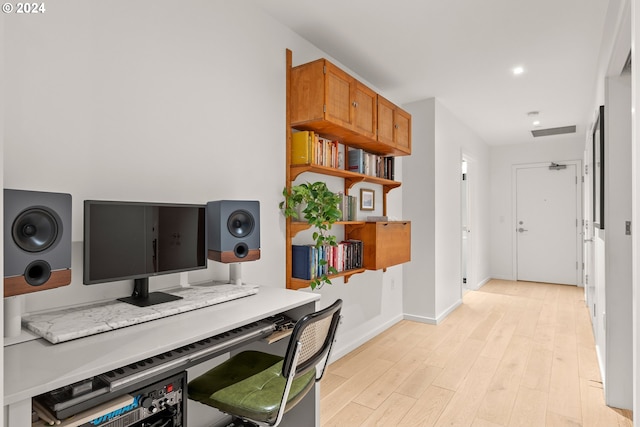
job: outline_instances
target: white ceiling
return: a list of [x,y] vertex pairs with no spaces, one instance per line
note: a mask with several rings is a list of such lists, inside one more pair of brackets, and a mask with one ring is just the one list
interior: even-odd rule
[[[279,21],[368,81],[387,97],[398,104],[435,97],[490,145],[522,143],[534,141],[530,131],[536,128],[528,112],[539,111],[540,129],[577,125],[578,135],[583,138],[593,115],[598,64],[609,0],[320,0],[255,0],[256,4]],[[518,65],[525,68],[523,75],[514,76],[511,70]],[[539,138],[535,141],[567,136]]]

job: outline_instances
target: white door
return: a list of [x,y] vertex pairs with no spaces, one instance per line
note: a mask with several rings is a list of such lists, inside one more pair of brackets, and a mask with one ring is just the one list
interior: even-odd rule
[[577,164],[565,164],[558,168],[551,168],[547,165],[519,166],[516,170],[516,241],[517,263],[516,268],[518,280],[577,285],[578,277],[578,251],[577,247],[578,213]]

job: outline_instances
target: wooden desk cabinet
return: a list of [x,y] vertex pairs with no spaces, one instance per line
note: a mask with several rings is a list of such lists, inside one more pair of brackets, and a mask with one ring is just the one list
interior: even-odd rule
[[351,239],[356,239],[364,241],[364,254],[363,263],[364,268],[371,270],[383,269],[395,265],[404,263],[410,261],[411,257],[411,223],[408,221],[395,221],[391,222],[368,222],[363,225],[347,225],[345,229],[347,236]]

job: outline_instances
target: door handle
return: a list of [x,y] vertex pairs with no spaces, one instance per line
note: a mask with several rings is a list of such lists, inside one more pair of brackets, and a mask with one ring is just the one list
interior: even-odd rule
[[590,239],[583,239],[583,242],[592,242],[595,240],[592,238],[588,238]]
[[521,233],[527,231],[528,231],[528,230],[521,227],[516,230]]

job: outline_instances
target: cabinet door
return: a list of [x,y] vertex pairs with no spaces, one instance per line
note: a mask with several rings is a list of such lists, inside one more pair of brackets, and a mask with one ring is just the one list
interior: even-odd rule
[[328,62],[326,62],[325,89],[325,119],[348,128],[352,128],[352,106],[351,95],[355,90],[356,81],[344,72]]
[[364,258],[363,256],[364,268],[371,270],[377,270],[411,261],[411,223],[408,221],[396,221],[392,222],[367,222],[364,226],[354,225],[355,226],[346,225],[345,231],[349,239],[363,240]]
[[410,261],[411,230],[410,226],[410,222],[388,222],[384,223],[375,223],[376,235],[376,254],[374,263],[375,269],[384,268],[404,263]]
[[377,124],[378,128],[378,133],[377,138],[380,142],[391,145],[394,145],[394,111],[395,105],[384,98],[378,95],[378,104],[377,108],[378,112]]
[[411,154],[411,115],[405,111],[397,107],[394,112],[394,134],[395,145],[400,149],[408,154]]
[[291,93],[290,100],[291,108],[290,115],[291,123],[301,124],[311,121],[316,121],[323,120],[325,116],[325,85],[324,60],[318,60],[300,66],[294,67],[291,71]]
[[353,122],[355,131],[370,138],[375,138],[377,115],[377,95],[374,91],[359,83],[356,82],[352,105],[354,107]]

